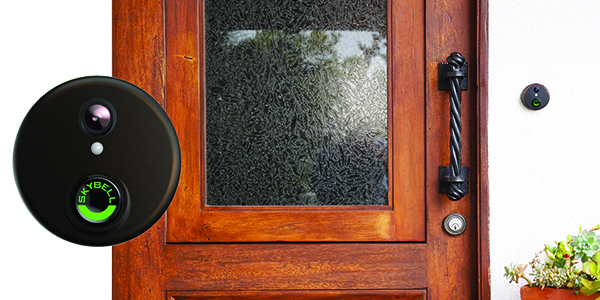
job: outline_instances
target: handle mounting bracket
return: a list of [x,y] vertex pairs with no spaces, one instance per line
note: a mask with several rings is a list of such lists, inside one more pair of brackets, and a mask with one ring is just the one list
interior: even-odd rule
[[446,62],[441,62],[443,63],[438,63],[438,91],[450,91],[451,85],[450,77],[459,77],[460,90],[464,91],[468,90],[468,63],[466,62],[460,67],[460,71],[456,72],[453,67]]
[[468,182],[469,176],[469,166],[461,166],[461,173],[457,176],[451,176],[451,170],[450,166],[439,166],[439,194],[445,194],[451,190],[451,184],[454,183],[459,184],[460,189],[466,194],[470,193],[469,192],[469,186]]

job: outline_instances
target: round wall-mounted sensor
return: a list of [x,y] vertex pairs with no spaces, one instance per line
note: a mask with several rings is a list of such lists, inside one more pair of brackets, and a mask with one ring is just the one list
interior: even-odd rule
[[22,198],[30,212],[45,228],[59,237],[74,243],[93,246],[107,246],[122,243],[134,238],[146,231],[163,215],[175,194],[180,172],[180,150],[176,132],[165,111],[150,95],[131,83],[112,77],[93,76],[75,79],[62,84],[46,93],[31,109],[24,119],[16,139],[13,158],[15,179]]
[[549,93],[545,86],[540,84],[534,83],[536,84],[531,84],[526,87],[523,91],[521,95],[521,101],[523,105],[527,108],[531,110],[539,110],[545,107],[549,103],[550,97]]

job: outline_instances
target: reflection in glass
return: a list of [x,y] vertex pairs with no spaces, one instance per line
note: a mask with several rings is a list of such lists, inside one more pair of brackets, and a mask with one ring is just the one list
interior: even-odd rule
[[326,0],[277,0],[229,1],[205,0],[206,142],[207,204],[223,206],[324,205],[387,205],[388,188],[387,175],[387,15],[385,0]]

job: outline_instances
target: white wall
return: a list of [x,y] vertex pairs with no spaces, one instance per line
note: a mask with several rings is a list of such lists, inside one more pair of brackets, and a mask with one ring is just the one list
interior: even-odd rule
[[21,200],[14,183],[12,167],[12,152],[16,134],[23,118],[34,103],[46,92],[55,86],[73,78],[90,75],[111,75],[111,25],[111,0],[98,0],[33,0],[27,1],[3,1],[0,10],[0,97],[2,105],[0,120],[0,189],[2,193],[0,226],[1,230],[0,253],[0,287],[2,299],[93,299],[111,299],[111,247],[95,248],[76,245],[59,239],[39,225],[29,213]]
[[[566,1],[550,0],[490,0],[489,149],[492,299],[518,299],[518,286],[503,280],[503,266],[513,262],[527,262],[543,245],[575,232],[580,224],[589,227],[600,222],[598,205],[600,197],[599,181],[600,161],[598,157],[600,130],[597,119],[600,108],[600,97],[596,90],[600,79],[600,4],[595,0]],[[1,95],[5,109],[1,118],[0,172],[3,195],[2,241],[0,267],[4,275],[0,287],[5,298],[47,298],[54,295],[67,299],[109,299],[111,295],[111,248],[96,248],[77,246],[56,238],[37,223],[22,204],[12,177],[12,149],[18,126],[29,109],[46,91],[63,82],[79,76],[111,74],[111,1],[56,0],[52,1],[11,1],[4,3],[0,12]],[[539,112],[528,111],[520,105],[519,96],[524,87],[533,82],[547,85],[551,95],[550,104]],[[90,265],[81,265],[82,258],[91,261]]]
[[[600,159],[598,155],[600,134],[600,94],[596,92],[600,78],[600,2],[593,0],[570,1],[558,0],[490,0],[489,33],[490,41],[489,64],[489,157],[492,299],[519,299],[517,285],[505,281],[503,266],[513,262],[527,263],[546,244],[566,238],[566,234],[576,234],[579,226],[590,227],[600,222]],[[547,87],[551,96],[548,107],[536,112],[526,110],[519,102],[520,93],[529,83],[541,83]]]

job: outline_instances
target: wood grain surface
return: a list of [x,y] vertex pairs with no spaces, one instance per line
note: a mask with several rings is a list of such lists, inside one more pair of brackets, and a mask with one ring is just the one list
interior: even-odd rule
[[[438,168],[442,165],[449,166],[449,151],[450,132],[449,128],[450,108],[448,91],[437,91],[438,81],[437,66],[438,62],[445,62],[447,57],[453,52],[460,52],[466,59],[469,64],[469,91],[462,91],[462,157],[463,165],[470,166],[470,193],[459,201],[451,201],[443,194],[438,194],[438,184],[430,184],[427,189],[427,212],[428,222],[427,226],[428,264],[428,299],[477,299],[478,295],[478,214],[477,210],[479,197],[478,180],[478,143],[477,139],[478,121],[477,101],[478,91],[477,80],[478,76],[477,43],[477,1],[445,0],[426,0],[426,71],[427,125],[427,182],[436,183],[439,177]],[[445,217],[452,213],[459,213],[467,219],[467,229],[461,236],[451,236],[444,232],[442,224]]]
[[[489,299],[489,258],[487,149],[487,0],[389,0],[389,111],[391,179],[389,205],[380,207],[331,207],[309,208],[288,207],[252,208],[227,208],[207,207],[204,203],[204,102],[203,1],[185,0],[160,1],[113,0],[113,75],[136,84],[148,92],[167,110],[176,128],[182,149],[182,174],[176,196],[166,216],[140,237],[113,248],[113,299],[120,299],[314,299]],[[437,192],[438,166],[449,164],[449,113],[448,92],[437,91],[437,64],[454,51],[460,51],[469,61],[469,91],[463,93],[463,164],[471,167],[470,194],[460,201],[452,202]],[[467,218],[467,232],[454,238],[444,232],[441,224],[445,216],[457,211]]]
[[168,211],[167,226],[167,243],[213,242],[254,242],[285,241],[289,242],[328,241],[348,242],[359,241],[425,241],[425,158],[424,37],[424,6],[421,0],[399,1],[390,1],[388,15],[390,48],[389,89],[389,151],[390,205],[379,207],[315,207],[311,208],[291,207],[209,207],[205,205],[204,100],[204,68],[202,63],[198,64],[196,58],[203,62],[204,46],[203,3],[192,0],[179,0],[166,2],[167,98],[177,101],[166,106],[179,136],[182,150],[182,174],[177,194]]
[[313,300],[322,299],[331,300],[335,299],[354,300],[367,300],[371,299],[380,300],[387,300],[398,299],[411,300],[426,299],[426,290],[413,290],[387,291],[367,290],[345,291],[328,291],[317,290],[313,291],[249,291],[217,292],[194,291],[188,292],[168,292],[168,300],[217,299],[228,299],[235,300],[239,299],[258,300],[258,299],[265,300],[283,299],[296,300]]
[[[137,0],[115,1],[113,3],[113,76],[126,80],[142,88],[152,96],[164,107],[165,102],[164,33],[163,1]],[[164,258],[164,250],[165,220],[163,216],[154,226],[145,233],[133,240],[113,247],[113,299],[165,299],[162,273]]]
[[208,244],[201,247],[194,245],[173,245],[167,248],[165,253],[166,265],[167,290],[286,290],[399,289],[425,288],[427,283],[426,270],[422,267],[425,263],[426,257],[421,255],[425,250],[425,244],[343,244]]

